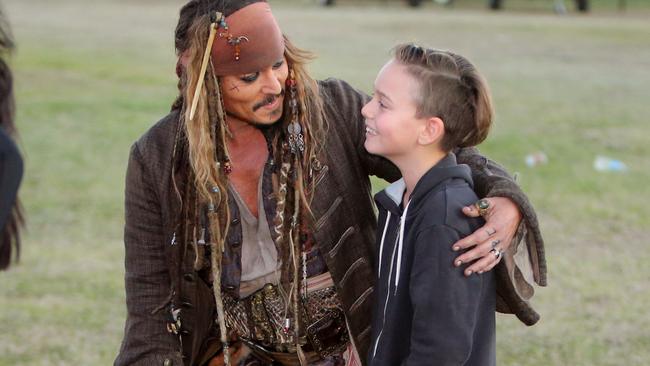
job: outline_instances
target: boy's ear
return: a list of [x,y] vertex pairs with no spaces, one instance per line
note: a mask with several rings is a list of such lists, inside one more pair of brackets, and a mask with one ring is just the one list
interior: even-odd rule
[[425,145],[435,144],[439,143],[444,135],[444,122],[438,117],[430,117],[425,120],[424,128],[420,134],[418,141],[420,144]]

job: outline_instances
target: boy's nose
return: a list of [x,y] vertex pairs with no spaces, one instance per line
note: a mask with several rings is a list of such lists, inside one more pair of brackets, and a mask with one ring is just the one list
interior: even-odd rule
[[369,111],[370,113],[370,103],[371,105],[372,101],[370,101],[362,107],[361,113],[364,118],[370,118]]

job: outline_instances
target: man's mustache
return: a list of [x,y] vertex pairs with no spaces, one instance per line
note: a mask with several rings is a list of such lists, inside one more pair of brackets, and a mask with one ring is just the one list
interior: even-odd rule
[[253,110],[254,112],[263,107],[266,105],[273,103],[277,98],[284,96],[284,89],[280,94],[274,95],[269,95],[265,97],[262,101],[258,103],[253,106]]

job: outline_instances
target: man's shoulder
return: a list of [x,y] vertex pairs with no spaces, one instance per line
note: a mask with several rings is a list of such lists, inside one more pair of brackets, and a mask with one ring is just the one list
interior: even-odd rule
[[363,121],[361,114],[361,110],[369,98],[366,94],[353,87],[347,82],[343,80],[334,78],[329,78],[318,82],[320,95],[322,99],[325,115],[330,128],[330,134],[332,130],[350,136],[349,128],[357,128],[361,125],[358,121]]
[[332,88],[352,88],[349,83],[341,79],[331,77],[322,80],[318,80],[317,82],[322,89],[328,90]]
[[318,83],[321,95],[327,99],[341,100],[345,100],[351,98],[366,99],[367,95],[351,85],[347,82],[343,80],[335,78],[328,78],[323,80],[319,80]]
[[174,139],[178,130],[179,122],[179,110],[174,110],[162,118],[152,126],[142,135],[135,141],[133,148],[138,150],[139,152],[145,159],[150,156],[155,155],[163,155],[168,152],[170,153],[173,148]]

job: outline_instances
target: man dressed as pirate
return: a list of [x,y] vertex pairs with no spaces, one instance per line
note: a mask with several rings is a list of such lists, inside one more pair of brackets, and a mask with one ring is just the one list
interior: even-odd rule
[[[115,365],[362,365],[369,347],[371,314],[375,277],[373,273],[375,220],[369,176],[374,175],[392,181],[399,179],[399,171],[387,161],[364,151],[365,128],[361,109],[369,97],[340,80],[315,81],[304,68],[311,55],[300,49],[283,35],[267,3],[262,0],[191,0],[181,10],[175,36],[180,93],[169,114],[153,126],[132,146],[126,180],[125,225],[127,318],[124,338]],[[534,324],[539,317],[526,301],[532,296],[531,281],[545,286],[546,274],[543,245],[534,210],[521,190],[502,168],[479,154],[475,148],[455,151],[458,161],[471,167],[477,195],[486,199],[465,213],[474,216],[480,208],[487,225],[454,245],[460,254],[453,265],[464,266],[466,276],[496,268],[498,281],[497,310],[517,315],[526,324]]]

